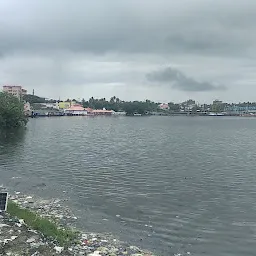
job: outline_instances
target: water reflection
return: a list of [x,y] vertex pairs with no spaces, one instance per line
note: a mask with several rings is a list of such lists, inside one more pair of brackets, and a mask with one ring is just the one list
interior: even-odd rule
[[13,153],[18,149],[20,148],[20,145],[22,145],[24,141],[26,132],[26,128],[19,128],[21,129],[9,130],[1,130],[0,128],[0,155],[8,154],[12,154]]

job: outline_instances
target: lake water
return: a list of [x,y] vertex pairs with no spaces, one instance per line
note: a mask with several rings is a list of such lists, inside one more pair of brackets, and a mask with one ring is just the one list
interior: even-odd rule
[[180,117],[100,117],[94,118],[78,117],[31,119],[25,132],[0,138],[0,182],[17,191],[39,195],[44,198],[51,197],[68,198],[68,203],[79,216],[79,225],[87,230],[99,232],[111,232],[118,238],[154,251],[163,256],[180,255],[236,256],[256,254],[256,118]]

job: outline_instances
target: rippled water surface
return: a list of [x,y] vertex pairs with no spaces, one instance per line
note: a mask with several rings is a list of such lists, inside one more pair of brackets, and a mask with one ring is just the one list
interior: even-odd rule
[[36,194],[43,197],[56,197],[67,198],[70,205],[80,218],[79,225],[88,230],[99,232],[111,232],[121,239],[148,249],[156,251],[160,255],[192,255],[227,256],[256,255],[256,119],[237,118],[185,117],[126,117],[110,118],[63,117],[61,118],[45,118],[31,119],[25,132],[0,137],[0,182],[15,190]]

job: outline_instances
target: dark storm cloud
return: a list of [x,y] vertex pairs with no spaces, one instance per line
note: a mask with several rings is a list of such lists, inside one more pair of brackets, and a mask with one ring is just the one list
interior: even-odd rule
[[111,51],[137,53],[182,53],[180,52],[213,54],[236,55],[247,49],[251,49],[256,41],[256,29],[253,25],[256,21],[256,5],[254,0],[246,0],[239,3],[228,0],[211,0],[207,1],[197,0],[190,1],[186,0],[144,0],[138,1],[132,0],[128,1],[112,0],[105,1],[101,0],[92,1],[76,0],[72,1],[68,0],[43,1],[37,0],[33,1],[25,0],[12,0],[0,2],[0,49],[6,52],[18,50],[40,51],[62,49],[73,51],[82,51],[100,53]]
[[154,82],[158,84],[164,84],[171,85],[173,88],[184,91],[199,92],[209,91],[222,90],[226,88],[223,86],[217,86],[212,84],[208,82],[200,82],[190,77],[188,77],[180,71],[169,67],[162,70],[156,71],[154,71],[146,75],[147,79],[151,82]]
[[[226,95],[230,98],[240,98],[241,94],[251,96],[250,91],[255,91],[256,69],[255,61],[256,53],[256,0],[250,0],[237,1],[231,0],[133,0],[126,1],[109,0],[0,0],[0,83],[18,83],[31,90],[37,86],[44,95],[59,94],[60,92],[69,97],[69,93],[75,95],[79,94],[80,89],[85,91],[90,96],[98,90],[103,97],[110,92],[107,86],[111,85],[126,97],[128,89],[132,93],[136,90],[136,96],[143,98],[161,94],[158,99],[162,98],[166,100],[169,89],[180,98],[188,97],[186,91],[212,91],[212,94],[195,94],[205,100],[208,95],[214,95],[208,97],[224,97],[224,91],[217,91],[223,88],[212,83],[196,81],[195,77],[200,78],[204,81],[216,81],[229,86]],[[178,67],[192,78],[173,70],[165,76],[172,80],[160,82],[166,84],[170,83],[173,87],[163,86],[160,91],[155,87],[148,87],[145,81],[145,73],[168,65]],[[252,68],[244,68],[248,63],[252,63]],[[242,86],[247,83],[247,90]],[[174,86],[180,90],[172,90]],[[153,74],[160,79],[159,75]]]

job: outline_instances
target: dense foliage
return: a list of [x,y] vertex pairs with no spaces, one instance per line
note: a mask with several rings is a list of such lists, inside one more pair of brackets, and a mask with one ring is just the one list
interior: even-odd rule
[[84,107],[89,107],[95,109],[101,109],[105,108],[109,110],[119,111],[123,111],[127,113],[127,115],[131,115],[135,113],[141,114],[143,115],[148,113],[151,112],[157,111],[158,107],[158,104],[153,102],[149,100],[143,101],[122,101],[114,96],[115,97],[111,97],[109,101],[104,98],[100,99],[94,99],[92,96],[88,101],[82,100],[82,103]]
[[[185,114],[199,114],[209,112],[213,112],[220,113],[227,110],[229,107],[238,106],[238,107],[243,106],[249,107],[256,106],[256,103],[252,102],[246,102],[235,104],[224,103],[218,100],[214,100],[212,104],[200,104],[195,102],[197,101],[190,99],[180,103],[168,102],[168,109],[162,109],[159,107],[160,103],[148,100],[142,101],[125,101],[121,100],[117,97],[113,96],[108,100],[105,98],[101,98],[99,99],[92,97],[88,100],[82,99],[82,101],[71,98],[64,100],[70,102],[76,102],[83,105],[85,108],[89,107],[93,109],[104,109],[118,111],[122,111],[127,113],[127,115],[140,114],[144,115],[149,114],[154,114],[157,112],[161,115],[178,114],[176,113]],[[34,109],[40,109],[40,105],[37,105],[37,103],[53,103],[62,102],[62,101],[51,99],[47,99],[33,95],[24,95],[23,100],[27,101],[32,104]]]
[[27,122],[27,119],[24,113],[24,107],[22,102],[16,97],[10,94],[2,92],[0,92],[0,128],[5,128],[9,129],[10,128],[14,128],[18,127],[25,126]]
[[30,104],[39,103],[44,103],[46,102],[45,98],[44,98],[37,96],[29,94],[23,96],[23,100],[30,103]]

